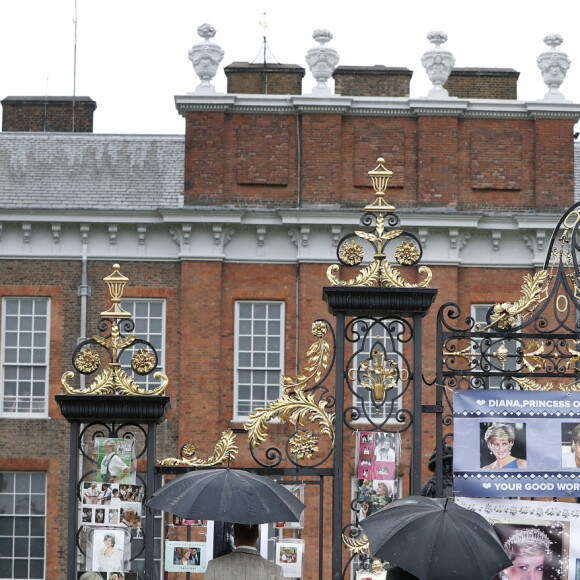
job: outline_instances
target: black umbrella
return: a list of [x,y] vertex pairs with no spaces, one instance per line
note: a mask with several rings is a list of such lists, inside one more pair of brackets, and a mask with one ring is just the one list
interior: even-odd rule
[[281,485],[267,478],[244,471],[226,468],[189,472],[169,482],[154,493],[147,503],[151,507],[169,512],[186,519],[206,519],[247,524],[256,524],[270,522],[284,522],[299,521],[304,505],[294,494]]
[[488,580],[501,570],[512,565],[491,525],[480,515],[464,508],[445,498],[430,498],[418,496],[412,496],[396,501],[361,521],[360,524],[368,538],[373,555],[405,569],[422,580],[447,580],[451,579]]

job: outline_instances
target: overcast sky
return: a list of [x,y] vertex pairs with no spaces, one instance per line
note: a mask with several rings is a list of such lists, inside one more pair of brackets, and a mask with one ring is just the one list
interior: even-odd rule
[[[542,98],[546,90],[535,60],[547,48],[542,39],[547,33],[558,33],[565,38],[561,48],[573,62],[561,90],[566,99],[580,104],[580,0],[485,0],[406,0],[400,1],[340,0],[220,0],[77,0],[77,47],[76,96],[91,96],[97,103],[94,130],[101,133],[184,133],[184,122],[175,109],[174,96],[193,92],[199,81],[188,58],[188,50],[201,40],[195,30],[206,21],[218,30],[214,39],[226,52],[213,84],[222,93],[227,89],[223,67],[235,61],[262,62],[263,29],[259,17],[266,12],[269,61],[306,67],[302,93],[309,93],[315,84],[304,59],[306,52],[316,44],[312,37],[313,30],[326,27],[335,35],[330,45],[338,51],[341,65],[387,65],[412,69],[411,97],[424,97],[432,87],[421,64],[421,55],[432,47],[425,37],[430,30],[445,30],[450,40],[442,46],[454,54],[457,67],[498,67],[519,70],[518,99],[533,101]],[[73,68],[75,0],[1,0],[3,29],[0,35],[0,97],[13,96],[73,95]]]

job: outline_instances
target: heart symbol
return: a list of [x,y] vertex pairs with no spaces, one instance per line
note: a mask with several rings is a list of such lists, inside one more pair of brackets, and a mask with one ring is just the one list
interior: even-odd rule
[[487,402],[484,400],[477,400],[477,404],[480,406],[482,406]]
[[492,484],[490,483],[485,483],[481,486],[485,489],[488,489],[492,487]]

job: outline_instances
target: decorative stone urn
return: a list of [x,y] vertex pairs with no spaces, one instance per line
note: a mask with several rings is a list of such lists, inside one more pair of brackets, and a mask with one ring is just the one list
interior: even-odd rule
[[559,92],[559,88],[563,81],[570,66],[570,61],[566,53],[562,52],[557,48],[563,41],[562,35],[554,34],[549,34],[543,39],[546,44],[551,47],[548,51],[544,52],[538,57],[537,62],[542,74],[543,79],[549,90],[544,96],[544,100],[555,101],[564,101],[564,95]]
[[326,84],[339,61],[339,57],[336,50],[326,46],[326,43],[333,39],[333,34],[329,31],[324,29],[314,30],[313,37],[315,41],[319,42],[319,46],[313,48],[308,51],[306,56],[306,60],[311,72],[318,84],[317,86],[313,88],[312,94],[318,94],[322,96],[332,93],[331,89]]
[[428,51],[422,56],[421,63],[425,68],[428,76],[433,85],[433,87],[428,94],[428,98],[448,98],[448,92],[443,86],[450,74],[455,64],[455,59],[451,52],[441,49],[440,45],[446,42],[448,38],[447,34],[441,31],[432,31],[427,35],[427,39],[436,47],[432,50]]
[[199,77],[202,82],[196,89],[196,93],[216,93],[215,87],[210,82],[216,74],[219,65],[224,56],[224,52],[220,46],[209,40],[216,35],[216,29],[211,25],[206,23],[201,25],[197,29],[198,35],[204,39],[204,42],[194,45],[189,51],[188,55],[193,65],[195,72]]

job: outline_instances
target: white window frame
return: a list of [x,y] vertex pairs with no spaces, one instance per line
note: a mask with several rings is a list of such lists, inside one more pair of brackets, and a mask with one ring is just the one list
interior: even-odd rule
[[[281,392],[280,381],[283,374],[284,364],[285,329],[285,302],[275,300],[240,300],[235,302],[234,333],[234,406],[233,411],[234,421],[241,421],[248,418],[248,414],[239,413],[240,399],[239,395],[240,387],[240,372],[245,371],[255,372],[253,371],[275,372],[277,376],[277,393],[274,398],[268,397],[267,390],[271,385],[268,381],[264,384],[265,398],[258,401],[254,398],[254,383],[250,384],[251,395],[250,404],[250,412],[256,408],[266,406],[268,401],[278,398]],[[254,350],[246,351],[240,351],[240,336],[250,336],[253,344],[256,338],[264,336],[266,341],[271,335],[267,332],[263,335],[245,334],[240,333],[241,322],[240,317],[240,307],[245,304],[258,305],[275,305],[280,307],[279,328],[279,348],[277,352],[279,364],[271,367],[266,364],[262,367],[257,367],[253,364],[241,366],[240,361],[241,352],[251,352],[253,357]],[[267,359],[267,352],[275,352],[264,350]],[[253,316],[250,320],[254,320]]]
[[[148,390],[156,388],[161,383],[153,375],[158,371],[165,371],[166,331],[166,300],[163,298],[122,298],[121,306],[132,314],[132,319],[135,323],[135,328],[134,333],[136,337],[152,343],[157,351],[158,359],[158,365],[155,372],[144,376],[133,373],[131,369],[131,358],[134,351],[144,346],[138,343],[135,347],[128,348],[121,360],[126,371],[131,373],[139,387],[148,389]],[[156,346],[155,341],[151,341],[151,335],[148,331],[144,333],[138,329],[138,324],[141,319],[137,315],[135,305],[140,303],[149,305],[154,304],[161,304],[162,309],[161,318],[162,329],[160,345]],[[149,328],[149,320],[152,319],[148,316],[147,328]]]
[[[485,316],[489,310],[495,304],[479,303],[471,303],[470,313],[476,325],[479,324],[483,329],[487,324]],[[488,376],[488,381],[489,389],[500,389],[502,377],[496,376],[497,377]],[[511,342],[507,341],[506,347],[511,355],[516,353],[510,350]],[[483,313],[483,317],[478,318],[476,314],[478,310]],[[515,359],[509,357],[508,363],[512,361],[515,365]],[[481,368],[478,362],[477,368]],[[475,339],[479,343],[480,339]],[[515,373],[517,369],[513,369]],[[481,361],[480,357],[477,358]]]
[[[35,296],[3,296],[2,301],[2,345],[0,349],[0,362],[1,374],[0,379],[2,383],[0,391],[0,417],[7,418],[22,418],[35,419],[48,417],[48,403],[49,391],[50,361],[51,299],[47,297]],[[44,331],[45,338],[44,359],[42,363],[34,362],[33,342],[30,346],[31,356],[30,364],[26,364],[19,361],[13,362],[6,361],[7,333],[16,331],[18,345],[16,350],[20,350],[20,344],[23,338],[23,332],[20,328],[21,315],[21,307],[19,301],[18,329],[7,329],[7,302],[12,300],[29,301],[33,303],[33,324],[35,304],[41,302],[46,303],[46,327]],[[23,369],[28,367],[31,369],[31,382],[30,407],[28,411],[10,411],[4,410],[6,396],[5,387],[7,369],[12,368]],[[35,368],[45,368],[44,387],[44,393],[42,401],[39,396],[38,403],[42,402],[42,411],[33,411],[33,381],[32,376]],[[33,328],[30,336],[33,341],[35,333]],[[19,397],[17,390],[15,406]]]
[[[46,577],[46,566],[47,548],[46,544],[47,534],[47,476],[46,472],[6,471],[0,471],[0,474],[14,477],[14,489],[10,492],[5,492],[0,489],[0,496],[12,496],[13,504],[13,511],[10,513],[1,513],[0,518],[5,517],[9,517],[13,519],[13,533],[10,535],[2,535],[1,538],[11,538],[13,542],[12,547],[12,555],[5,558],[12,561],[12,574],[14,574],[14,564],[15,560],[26,560],[28,567],[28,574],[25,578],[30,578],[30,562],[35,561],[41,562],[42,568],[42,576],[34,576],[34,578],[42,580]],[[32,492],[30,488],[30,476],[41,473],[44,477],[44,490],[41,492]],[[26,557],[16,557],[15,542],[20,538],[28,538],[28,551]],[[42,507],[43,513],[35,514],[30,508],[30,501],[33,495],[44,495],[44,501]],[[28,518],[28,524],[29,528],[28,535],[16,535],[15,518]],[[43,553],[42,557],[30,555],[30,541],[42,539],[43,545]],[[44,535],[31,535],[31,531],[32,519],[44,519]],[[29,487],[27,492],[23,492],[21,487],[17,488],[16,476],[29,476]],[[18,497],[26,496],[29,505],[27,511],[17,510]],[[0,576],[2,580],[15,578],[17,576],[12,575],[10,576]]]
[[[382,423],[387,416],[387,412],[391,410],[391,405],[386,402],[379,410],[379,414],[376,413],[370,397],[370,391],[361,387],[359,381],[357,380],[351,382],[353,390],[368,394],[368,398],[369,404],[368,409],[370,417],[375,423]],[[360,341],[353,344],[353,354],[360,350],[357,356],[353,361],[353,368],[358,369],[361,362],[369,357],[372,344],[376,341],[377,334],[372,332],[367,336],[368,344],[361,345]],[[367,418],[360,406],[360,399],[353,393],[353,406],[360,410],[360,417],[355,423],[369,424]],[[398,398],[395,405],[392,406],[392,412],[387,424],[392,423],[396,423],[396,414],[402,407],[402,398]],[[392,352],[385,348],[387,355],[394,355],[388,360],[394,360],[398,365],[399,370],[403,370],[403,358],[401,354]],[[389,346],[382,341],[390,342],[390,338],[382,326],[379,327],[383,330],[383,336],[379,339],[385,346]],[[386,325],[396,322],[401,325],[401,330],[404,331],[404,323],[395,319],[383,319]],[[397,390],[397,395],[401,394],[402,381],[398,381],[398,385],[392,388]],[[369,319],[365,322],[372,324],[373,320]],[[402,344],[398,350],[402,351]],[[357,325],[362,322],[357,321]]]

